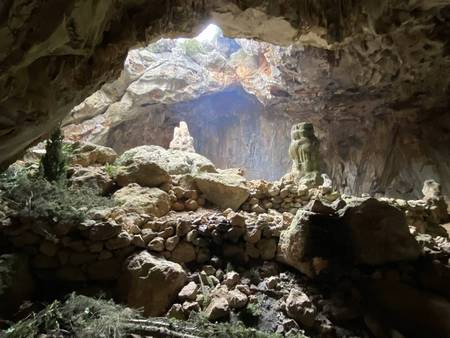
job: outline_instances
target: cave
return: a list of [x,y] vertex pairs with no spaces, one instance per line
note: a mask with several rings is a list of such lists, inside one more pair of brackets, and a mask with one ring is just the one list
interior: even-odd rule
[[450,3],[446,1],[368,0],[234,1],[167,0],[156,1],[19,1],[5,0],[0,8],[0,335],[23,337],[52,334],[65,336],[246,337],[450,337],[450,297],[447,287],[450,276]]

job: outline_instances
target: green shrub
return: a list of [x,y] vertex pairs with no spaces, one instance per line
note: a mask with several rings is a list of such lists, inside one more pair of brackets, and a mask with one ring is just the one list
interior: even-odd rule
[[[283,336],[275,333],[265,332],[254,328],[250,328],[239,322],[235,322],[231,323],[227,322],[221,323],[212,323],[201,313],[191,313],[190,320],[186,323],[191,323],[202,333],[201,337],[226,338],[232,337],[235,338],[282,338]],[[308,338],[302,335],[299,335],[294,338]],[[178,321],[173,320],[175,324]]]
[[117,174],[118,170],[118,166],[114,164],[106,164],[104,168],[106,172],[109,176],[109,177],[114,178]]
[[60,181],[65,179],[67,166],[66,157],[63,152],[63,137],[60,127],[52,133],[51,137],[47,140],[46,147],[46,151],[45,155],[41,159],[41,171],[44,178],[51,182],[54,181]]
[[199,54],[205,54],[205,52],[204,48],[200,42],[194,39],[187,39],[187,40],[180,42],[178,46],[181,48],[186,55],[191,57],[196,55]]
[[75,294],[71,294],[64,302],[56,301],[50,304],[38,313],[34,313],[24,320],[17,323],[6,331],[7,337],[14,338],[23,338],[34,337],[41,333],[48,333],[52,332],[56,337],[61,332],[69,332],[71,337],[124,337],[126,334],[126,320],[133,318],[136,319],[141,318],[140,314],[135,310],[116,304],[112,300],[97,299]]
[[0,188],[3,192],[2,198],[6,201],[9,207],[21,215],[37,218],[45,217],[53,220],[54,222],[63,221],[73,222],[82,221],[89,210],[99,207],[111,207],[115,205],[114,201],[106,197],[99,196],[97,191],[86,187],[67,187],[64,182],[49,182],[39,176],[33,176],[24,168],[13,168],[0,175]]

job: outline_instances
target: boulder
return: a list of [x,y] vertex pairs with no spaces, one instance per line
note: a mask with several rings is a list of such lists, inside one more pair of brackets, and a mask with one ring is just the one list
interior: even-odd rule
[[309,328],[314,325],[315,319],[317,312],[315,307],[307,295],[301,291],[296,289],[292,289],[289,294],[288,298],[286,300],[286,312],[288,316],[304,326]]
[[126,302],[128,306],[136,308],[143,308],[145,316],[160,316],[166,313],[169,308],[175,300],[178,294],[185,284],[187,277],[186,273],[180,265],[162,258],[154,256],[145,250],[128,258],[124,266],[124,270],[119,280],[119,289],[121,297]]
[[259,241],[256,245],[260,252],[261,258],[264,260],[270,260],[274,258],[276,254],[277,248],[277,244],[276,240],[272,238],[268,239],[264,238]]
[[345,230],[343,226],[336,217],[327,214],[323,215],[300,209],[287,229],[281,232],[280,238],[278,243],[277,260],[293,267],[310,277],[314,277],[319,271],[315,271],[313,263],[314,258],[318,257],[329,258],[347,258],[350,256]]
[[175,248],[172,252],[172,254],[171,259],[176,262],[179,263],[188,263],[194,261],[196,258],[196,254],[194,246],[190,243],[183,241],[182,240]]
[[117,157],[117,153],[111,148],[91,143],[85,142],[76,142],[70,145],[73,151],[69,158],[69,162],[71,166],[79,165],[85,167],[95,165],[104,165],[109,163],[113,163]]
[[117,162],[119,166],[117,177],[117,181],[120,186],[125,186],[131,183],[137,183],[143,186],[154,187],[170,181],[170,175],[179,175],[192,174],[198,172],[216,172],[215,167],[208,159],[196,153],[177,150],[167,150],[161,147],[152,145],[152,146],[144,145],[128,150],[121,155]]
[[110,239],[115,237],[122,231],[122,227],[114,221],[101,222],[97,222],[89,220],[82,223],[83,229],[82,234],[86,237],[91,241],[102,241]]
[[213,298],[207,307],[204,311],[204,314],[208,320],[212,321],[216,321],[220,319],[225,319],[229,317],[230,313],[230,307],[227,299],[223,296],[218,297],[220,296]]
[[142,187],[136,184],[131,184],[120,189],[113,194],[114,199],[122,203],[121,207],[129,212],[132,211],[134,212],[147,214],[159,217],[163,216],[169,212],[171,203],[169,195],[165,192],[157,188],[152,188]]
[[404,213],[398,209],[386,203],[373,198],[363,199],[358,198],[347,201],[347,206],[337,212],[338,213],[348,232],[349,242],[349,246],[351,246],[353,261],[357,263],[374,265],[392,262],[417,259],[421,252],[419,245],[409,231]]
[[69,180],[72,186],[81,187],[87,187],[105,194],[111,191],[114,183],[110,176],[106,172],[103,168],[99,167],[74,167],[69,170],[70,179]]
[[205,196],[207,200],[223,209],[231,208],[231,209],[236,210],[247,200],[250,194],[249,188],[247,187],[245,178],[235,174],[203,173],[195,176],[194,180],[197,187]]
[[278,245],[277,258],[280,262],[287,264],[312,277],[328,266],[328,260],[336,262],[341,261],[346,261],[350,263],[376,265],[385,263],[415,259],[420,255],[421,251],[419,245],[409,231],[404,214],[396,208],[372,198],[364,199],[348,199],[346,206],[332,214],[330,208],[309,208],[322,213],[318,213],[300,209],[287,229],[281,233]]
[[238,290],[232,290],[227,293],[227,298],[230,308],[234,309],[238,309],[242,308],[246,306],[248,302],[248,297],[242,292]]
[[192,301],[196,299],[198,293],[199,287],[195,282],[192,281],[185,286],[183,288],[178,295],[179,299],[183,301],[186,300],[190,300]]

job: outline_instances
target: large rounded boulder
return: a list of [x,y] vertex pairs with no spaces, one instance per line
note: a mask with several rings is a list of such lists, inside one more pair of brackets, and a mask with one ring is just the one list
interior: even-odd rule
[[212,162],[199,154],[177,150],[167,150],[159,146],[151,145],[144,145],[128,150],[121,155],[117,162],[119,166],[117,177],[117,181],[120,186],[125,186],[131,183],[137,183],[142,186],[155,187],[170,181],[170,175],[178,175],[191,174],[199,172],[215,172],[216,170]]
[[146,251],[143,251],[128,258],[125,263],[123,273],[119,280],[119,290],[122,298],[130,307],[139,308],[143,308],[145,316],[160,316],[164,314],[175,300],[178,294],[185,284],[187,276],[181,265],[153,255]]
[[231,209],[236,210],[247,200],[250,195],[249,189],[247,185],[247,181],[242,176],[231,173],[202,173],[195,175],[194,181],[198,189],[205,195],[206,199],[215,205],[223,209],[231,208]]
[[420,255],[421,251],[420,246],[410,233],[404,213],[398,209],[386,203],[373,198],[366,199],[353,199],[347,202],[346,206],[338,212],[342,222],[346,225],[349,237],[353,258],[356,263],[375,265],[398,261],[411,260],[415,259]]
[[379,265],[391,262],[414,260],[421,254],[420,246],[410,233],[406,221],[404,213],[389,204],[371,198],[367,199],[356,198],[350,200],[340,209],[336,211],[319,203],[309,204],[309,210],[300,209],[297,213],[289,227],[281,233],[278,245],[277,260],[289,265],[310,276],[314,276],[331,263],[343,262],[356,264]]
[[120,203],[122,208],[129,212],[143,213],[159,217],[166,215],[170,210],[170,198],[168,194],[161,189],[155,188],[142,187],[137,184],[131,184],[120,189],[113,194],[113,198]]

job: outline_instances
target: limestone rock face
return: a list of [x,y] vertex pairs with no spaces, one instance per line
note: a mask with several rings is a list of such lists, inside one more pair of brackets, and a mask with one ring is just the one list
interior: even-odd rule
[[79,165],[85,167],[95,165],[101,165],[110,164],[114,162],[117,157],[117,153],[112,149],[108,147],[103,146],[96,144],[84,142],[76,142],[68,146],[70,146],[73,150],[73,151],[69,159],[70,165]]
[[142,187],[136,184],[131,184],[122,188],[113,194],[113,198],[118,201],[123,203],[122,206],[125,210],[138,212],[156,216],[157,217],[163,216],[169,212],[170,208],[170,199],[167,193],[157,188],[152,188]]
[[119,286],[122,298],[126,301],[127,305],[131,307],[144,309],[144,315],[149,316],[159,316],[165,314],[173,302],[184,285],[187,277],[185,272],[179,264],[152,255],[146,251],[142,251],[141,253],[131,256],[127,261],[124,267],[124,271],[119,281]]
[[416,259],[420,254],[420,249],[418,244],[410,233],[406,221],[404,214],[396,208],[372,198],[367,199],[355,199],[347,202],[347,206],[343,209],[339,211],[342,221],[348,228],[351,242],[353,259],[358,263],[375,265],[398,261]]
[[215,167],[207,158],[195,153],[176,150],[167,150],[158,146],[140,146],[129,150],[122,154],[116,163],[120,166],[116,177],[119,185],[124,186],[130,183],[137,183],[143,186],[147,186],[154,187],[170,181],[170,175],[176,175],[189,174],[199,172],[215,172]]
[[203,173],[195,176],[194,181],[200,191],[205,195],[206,199],[221,208],[224,209],[230,208],[236,210],[246,201],[250,194],[248,187],[246,185],[246,180],[241,176],[235,174],[219,173]]

